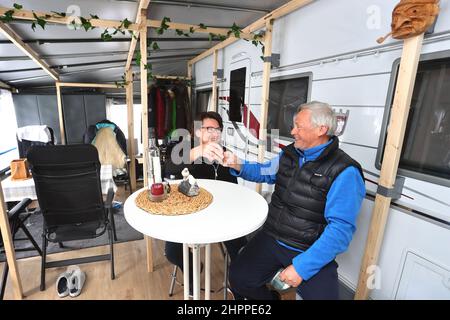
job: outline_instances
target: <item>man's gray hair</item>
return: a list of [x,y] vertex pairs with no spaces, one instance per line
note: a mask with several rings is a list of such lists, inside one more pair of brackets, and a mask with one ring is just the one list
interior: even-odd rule
[[311,124],[315,127],[320,126],[324,126],[328,127],[327,135],[332,136],[334,135],[337,127],[337,123],[336,116],[329,104],[317,101],[311,101],[311,102],[303,104],[297,109],[297,115],[300,111],[307,110],[311,111]]

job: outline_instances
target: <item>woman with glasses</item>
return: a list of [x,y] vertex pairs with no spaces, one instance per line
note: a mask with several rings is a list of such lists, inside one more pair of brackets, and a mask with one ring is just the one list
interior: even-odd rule
[[[189,172],[197,179],[214,179],[233,183],[237,183],[237,178],[230,174],[229,168],[222,166],[225,148],[221,144],[221,140],[223,125],[221,116],[216,112],[202,112],[194,123],[194,127],[192,131],[193,139],[178,143],[183,145],[174,146],[167,154],[169,155],[165,164],[165,176],[177,179],[182,178],[181,172],[184,168],[188,168]],[[168,260],[183,270],[183,248],[181,243],[166,242],[165,253]],[[224,242],[231,260],[237,256],[238,252],[247,242],[245,237]],[[190,281],[192,281],[192,267],[190,269]],[[193,266],[191,254],[189,265]],[[190,284],[190,288],[194,287]]]

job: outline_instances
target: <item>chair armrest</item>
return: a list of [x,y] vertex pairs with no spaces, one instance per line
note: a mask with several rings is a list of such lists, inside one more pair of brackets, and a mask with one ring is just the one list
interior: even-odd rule
[[8,212],[8,216],[11,217],[24,211],[26,208],[32,201],[30,198],[24,198]]
[[0,177],[5,176],[11,175],[10,174],[10,166],[9,166],[1,170],[0,171]]
[[105,203],[105,208],[107,209],[111,209],[112,206],[112,202],[114,197],[114,191],[112,187],[111,186],[108,190]]

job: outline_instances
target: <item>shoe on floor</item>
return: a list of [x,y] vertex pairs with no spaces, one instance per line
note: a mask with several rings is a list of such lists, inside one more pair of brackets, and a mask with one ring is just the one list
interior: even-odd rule
[[71,297],[75,297],[79,295],[80,295],[86,279],[86,274],[77,266],[69,266],[68,271],[70,267],[72,271],[73,269],[73,272],[68,282],[69,294]]
[[56,283],[56,287],[57,293],[60,298],[65,297],[69,295],[69,279],[70,279],[72,275],[74,270],[70,270],[68,268],[65,272],[61,273],[57,279]]

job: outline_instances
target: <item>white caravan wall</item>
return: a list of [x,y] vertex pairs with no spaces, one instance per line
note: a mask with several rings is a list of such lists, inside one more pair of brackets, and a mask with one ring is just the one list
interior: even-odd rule
[[[271,78],[312,73],[311,100],[319,100],[330,103],[336,111],[350,112],[344,134],[340,137],[341,148],[357,160],[366,171],[365,176],[374,181],[378,180],[379,170],[375,168],[376,157],[391,77],[394,64],[401,56],[402,42],[390,38],[381,46],[376,43],[377,38],[389,32],[392,10],[399,1],[371,0],[337,0],[331,1],[319,0],[274,22],[273,53],[280,53],[281,67],[272,69]],[[450,242],[450,188],[406,176],[404,194],[414,199],[403,197],[393,203],[404,206],[406,210],[397,207],[391,209],[380,256],[381,288],[372,291],[371,297],[376,299],[441,298],[450,299],[450,256],[448,246]],[[241,60],[246,60],[249,66],[247,73],[250,78],[245,99],[252,113],[259,119],[261,106],[261,87],[263,63],[260,58],[261,51],[248,42],[241,40],[221,50],[225,79],[220,85],[220,95],[228,96],[230,70]],[[356,288],[361,260],[363,254],[373,206],[373,197],[366,197],[358,219],[358,228],[348,251],[338,257],[340,279],[351,288]],[[450,50],[450,1],[443,0],[433,36],[425,38],[422,54]],[[212,60],[208,58],[196,63],[196,84],[212,80],[211,72],[203,73],[212,68]],[[256,160],[256,148],[242,142],[235,142],[238,154],[250,160]],[[249,142],[257,143],[256,139],[249,135],[243,124],[235,124],[246,134]],[[366,187],[369,194],[375,194],[376,186],[366,181]],[[267,154],[265,159],[270,159],[274,154]],[[245,182],[247,186],[254,188],[254,184]],[[413,215],[415,209],[420,215]],[[272,190],[266,185],[264,190]],[[226,117],[222,107],[222,116]]]

